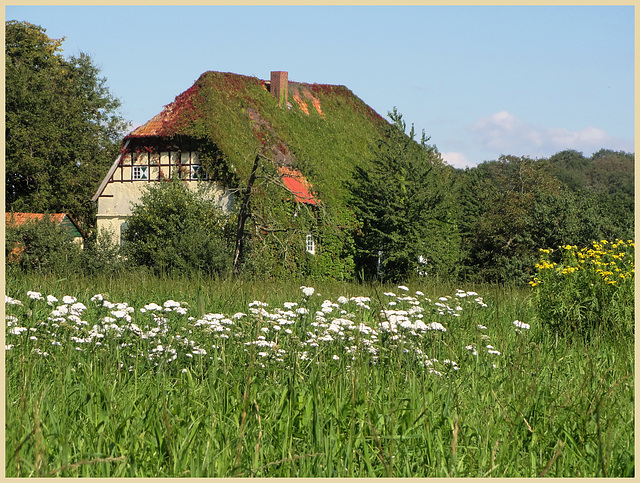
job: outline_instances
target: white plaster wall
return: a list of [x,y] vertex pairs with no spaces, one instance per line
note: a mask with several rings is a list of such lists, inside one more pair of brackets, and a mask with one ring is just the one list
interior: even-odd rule
[[[131,214],[133,204],[139,203],[144,188],[154,181],[139,181],[121,182],[115,181],[107,184],[102,194],[98,199],[97,226],[98,232],[105,230],[110,233],[114,242],[120,244],[121,228],[122,224],[126,222],[126,217]],[[224,187],[219,181],[186,181],[191,189],[200,191],[203,195],[221,208],[223,212],[229,213],[233,206],[233,193]]]

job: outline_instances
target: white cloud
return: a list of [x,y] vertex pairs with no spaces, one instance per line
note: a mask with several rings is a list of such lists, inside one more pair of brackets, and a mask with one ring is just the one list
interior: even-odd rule
[[527,155],[533,157],[547,157],[565,149],[574,149],[588,155],[602,148],[634,152],[634,146],[633,140],[624,140],[612,137],[603,130],[592,126],[587,127],[578,131],[572,131],[562,128],[549,128],[526,123],[507,111],[501,111],[476,121],[470,129],[473,134],[473,141],[484,149],[496,153],[496,158],[501,154],[509,154],[519,156]]
[[472,167],[476,164],[470,162],[464,154],[457,152],[447,152],[445,153],[441,153],[443,159],[450,165],[456,168],[464,169],[466,167]]

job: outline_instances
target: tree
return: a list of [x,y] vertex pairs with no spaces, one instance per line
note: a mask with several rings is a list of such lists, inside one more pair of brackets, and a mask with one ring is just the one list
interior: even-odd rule
[[126,125],[119,113],[120,102],[112,96],[89,56],[84,54],[66,59],[59,53],[64,39],[50,39],[43,28],[25,22],[9,21],[5,23],[6,111],[6,207],[15,211],[50,212],[70,212],[84,229],[94,225],[95,213],[90,198],[117,153],[119,142]]
[[467,278],[499,283],[526,283],[531,275],[538,255],[538,249],[565,243],[575,243],[577,225],[571,197],[562,191],[559,181],[551,175],[544,164],[524,157],[502,156],[498,160],[483,163],[469,172],[465,192],[468,201],[464,204],[471,210],[465,210],[465,217],[463,248]]
[[[388,127],[385,136],[375,151],[375,158],[370,166],[356,168],[350,188],[352,204],[361,223],[360,235],[357,239],[358,267],[368,276],[373,276],[378,272],[386,279],[399,281],[406,278],[425,268],[429,271],[442,273],[453,267],[452,259],[456,251],[455,213],[451,188],[454,174],[444,163],[435,146],[427,145],[428,139],[423,132],[420,142],[416,141],[413,126],[407,136],[405,122],[395,108],[389,115],[392,122]],[[420,265],[426,261],[427,268]]]
[[123,252],[128,259],[135,264],[148,267],[158,273],[179,272],[197,272],[205,274],[215,274],[224,273],[230,269],[234,243],[235,226],[232,219],[224,216],[214,202],[202,193],[193,190],[177,178],[167,182],[161,182],[147,186],[138,204],[134,205],[131,214],[127,219],[126,231],[123,236]]

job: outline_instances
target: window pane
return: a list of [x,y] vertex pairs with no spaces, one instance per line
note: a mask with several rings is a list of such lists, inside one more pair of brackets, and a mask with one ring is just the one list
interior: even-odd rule
[[133,179],[136,180],[144,180],[148,179],[148,167],[144,166],[134,166],[133,169]]
[[208,180],[208,177],[205,171],[203,170],[201,165],[192,165],[190,171],[190,179],[193,180]]
[[312,234],[311,236],[309,233],[306,237],[306,251],[312,254],[315,254],[315,245]]

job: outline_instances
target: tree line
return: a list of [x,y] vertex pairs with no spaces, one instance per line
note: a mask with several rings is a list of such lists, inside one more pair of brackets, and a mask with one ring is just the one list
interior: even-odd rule
[[[506,155],[463,170],[447,165],[424,131],[419,139],[394,108],[384,135],[374,150],[374,157],[343,180],[350,194],[349,205],[358,221],[354,230],[331,237],[330,243],[341,243],[344,256],[353,258],[352,269],[341,277],[364,280],[405,280],[413,276],[452,280],[522,284],[531,279],[539,249],[569,244],[583,246],[600,239],[633,239],[634,229],[634,154],[603,149],[588,157],[574,150],[562,151],[548,158],[536,159]],[[112,95],[92,60],[84,54],[66,59],[60,53],[62,41],[47,37],[43,28],[23,22],[6,21],[6,137],[5,190],[7,211],[69,212],[87,233],[86,250],[83,255],[68,252],[73,249],[44,221],[39,242],[37,227],[7,228],[6,248],[7,258],[18,241],[24,245],[24,255],[14,263],[22,270],[49,269],[97,272],[118,269],[129,262],[155,271],[192,270],[215,274],[227,273],[238,253],[234,253],[234,215],[226,218],[198,197],[198,193],[185,191],[179,183],[161,183],[147,192],[140,205],[134,208],[122,250],[95,231],[95,207],[89,200],[116,155],[127,124],[120,113],[120,102]],[[251,243],[246,244],[244,271],[253,275],[258,265],[251,263]],[[167,202],[183,209],[183,216],[165,209]],[[159,244],[158,229],[165,234]],[[263,275],[271,270],[261,267]]]

